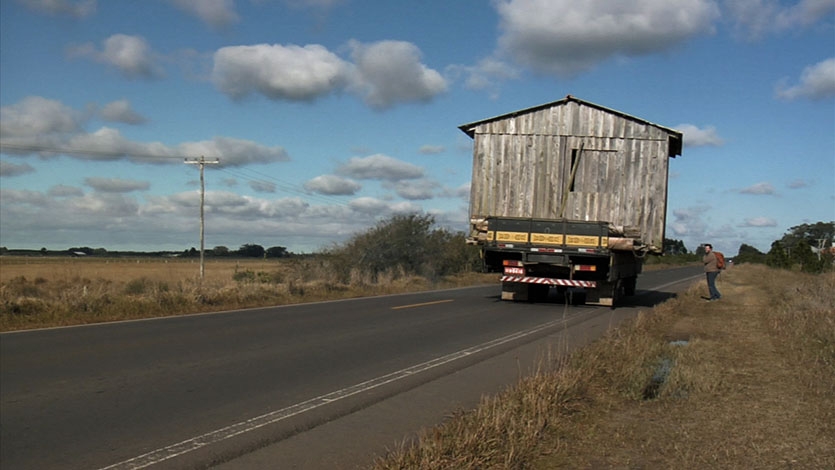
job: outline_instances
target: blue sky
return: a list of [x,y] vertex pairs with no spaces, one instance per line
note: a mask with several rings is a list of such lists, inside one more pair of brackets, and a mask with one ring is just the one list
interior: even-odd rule
[[705,241],[733,255],[744,242],[765,251],[793,225],[835,220],[835,0],[641,0],[630,2],[554,0],[429,0],[417,2],[370,0],[152,0],[140,2],[81,0],[2,0],[0,12],[0,245],[12,248],[104,247],[109,250],[181,250],[199,246],[199,171],[183,158],[219,158],[220,164],[206,166],[206,248],[254,243],[308,253],[341,241],[396,213],[431,213],[439,224],[454,230],[466,230],[473,146],[459,125],[558,100],[569,95],[685,132],[684,154],[671,162],[667,238],[682,239],[691,251]]

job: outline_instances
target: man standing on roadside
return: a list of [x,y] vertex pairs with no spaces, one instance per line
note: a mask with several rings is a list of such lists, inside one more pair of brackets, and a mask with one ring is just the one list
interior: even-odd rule
[[715,284],[720,270],[717,264],[717,258],[712,248],[712,244],[704,244],[705,254],[703,258],[704,270],[706,274],[707,282],[710,296],[708,301],[715,301],[721,299],[721,294],[717,289]]

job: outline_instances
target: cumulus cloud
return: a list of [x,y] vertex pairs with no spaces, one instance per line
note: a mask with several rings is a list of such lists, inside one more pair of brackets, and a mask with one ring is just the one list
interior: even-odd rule
[[445,147],[438,145],[424,145],[419,148],[419,153],[427,155],[439,154],[445,152]]
[[256,180],[249,182],[249,186],[255,191],[261,193],[276,193],[276,185],[273,183],[265,181]]
[[33,173],[35,170],[32,166],[26,163],[17,164],[4,160],[0,160],[0,177],[9,177],[18,176],[29,173]]
[[16,104],[0,107],[0,138],[12,140],[48,135],[73,133],[79,131],[83,122],[83,115],[57,101],[37,96],[28,96]]
[[312,101],[328,94],[349,91],[358,95],[370,106],[377,109],[384,109],[398,103],[430,100],[447,89],[446,81],[440,74],[421,63],[419,49],[411,43],[399,41],[384,41],[368,44],[352,41],[348,45],[354,63],[344,60],[323,46],[315,44],[303,46],[293,45],[265,44],[224,47],[215,52],[212,79],[217,89],[235,99],[240,99],[252,94],[260,94],[274,100]]
[[421,167],[381,154],[376,154],[366,157],[353,157],[346,163],[337,168],[338,174],[358,179],[369,179],[376,180],[395,181],[407,179],[416,179],[424,176],[424,171]]
[[83,190],[79,188],[71,186],[59,184],[60,185],[55,185],[49,188],[47,195],[51,197],[79,197],[84,195]]
[[538,71],[565,76],[570,76],[593,67],[597,63],[616,56],[634,57],[667,50],[693,37],[713,31],[713,23],[719,16],[719,10],[715,2],[708,0],[640,0],[632,2],[613,2],[606,0],[591,0],[580,2],[569,0],[501,0],[496,4],[500,19],[499,54]]
[[778,0],[736,0],[725,2],[725,6],[735,24],[737,32],[754,40],[766,34],[809,27],[832,13],[835,9],[835,4],[830,0],[802,0],[792,5],[788,5]]
[[777,221],[771,218],[767,217],[755,217],[753,218],[746,218],[741,226],[742,227],[777,227]]
[[447,67],[447,72],[456,79],[464,77],[464,84],[466,88],[473,90],[485,90],[489,92],[492,98],[498,98],[499,85],[503,82],[519,78],[521,74],[518,68],[505,61],[492,57],[488,57],[480,60],[477,64],[472,66],[466,65],[452,65]]
[[394,190],[398,196],[404,199],[411,200],[425,200],[432,199],[440,186],[440,184],[434,181],[424,178],[414,180],[409,180],[384,183],[385,188]]
[[109,103],[102,107],[99,113],[102,118],[108,121],[115,122],[119,122],[134,125],[145,123],[146,119],[141,115],[132,109],[128,100],[123,99]]
[[162,75],[162,70],[157,64],[150,46],[143,37],[120,34],[116,34],[109,37],[104,41],[101,49],[96,48],[95,44],[89,43],[71,47],[68,51],[69,56],[73,58],[77,57],[89,59],[109,66],[114,68],[127,78],[132,79],[147,79],[156,78]]
[[334,175],[320,175],[308,181],[304,184],[304,188],[310,192],[328,195],[351,195],[355,194],[361,189],[361,185],[355,181],[348,178],[345,178]]
[[822,62],[806,67],[801,74],[799,81],[796,85],[790,86],[783,84],[778,84],[777,95],[781,99],[792,100],[800,98],[807,98],[815,100],[821,100],[835,97],[835,57],[820,61]]
[[248,46],[230,46],[219,49],[214,55],[214,65],[212,73],[212,79],[216,87],[225,94],[238,99],[253,93],[259,93],[271,99],[310,101],[334,91],[346,83],[350,67],[347,63],[321,45],[309,45],[305,46],[260,44]]
[[711,209],[707,206],[702,205],[673,210],[673,221],[667,225],[676,236],[689,236],[694,237],[703,236],[707,230],[707,224],[704,220],[704,215]]
[[158,142],[137,142],[124,137],[118,129],[102,127],[93,132],[86,132],[83,128],[86,117],[59,102],[39,97],[29,97],[16,104],[0,107],[0,136],[3,140],[2,152],[8,154],[28,155],[35,154],[43,157],[65,155],[84,160],[112,160],[129,159],[137,163],[182,163],[183,158],[218,158],[221,166],[233,167],[253,163],[268,163],[290,160],[286,150],[278,146],[269,147],[252,141],[221,136],[216,136],[209,140],[184,142],[172,146]]
[[385,201],[370,197],[361,197],[351,201],[349,204],[350,209],[360,214],[376,218],[389,216],[394,214],[416,212],[422,211],[418,205],[408,202],[392,203],[394,202]]
[[140,181],[115,178],[89,177],[84,180],[86,185],[92,188],[96,191],[106,193],[123,193],[148,190],[151,184],[147,181]]
[[375,108],[382,109],[401,102],[428,101],[447,90],[446,80],[436,71],[421,63],[421,52],[415,45],[408,42],[388,40],[365,44],[352,40],[349,44],[355,64],[355,74],[351,88],[362,96],[366,103]]
[[724,144],[724,140],[719,136],[714,126],[708,126],[703,129],[691,124],[681,124],[675,128],[684,134],[684,142],[685,146],[689,147],[720,146]]
[[97,0],[82,0],[78,1],[64,0],[19,0],[17,1],[34,11],[52,15],[65,15],[76,18],[83,18],[91,15],[96,12]]
[[775,195],[776,193],[775,189],[771,183],[765,182],[761,182],[742,189],[739,192],[743,194],[760,195]]
[[172,4],[189,14],[195,16],[205,23],[216,29],[222,29],[238,22],[240,18],[235,10],[235,5],[233,0],[170,0]]

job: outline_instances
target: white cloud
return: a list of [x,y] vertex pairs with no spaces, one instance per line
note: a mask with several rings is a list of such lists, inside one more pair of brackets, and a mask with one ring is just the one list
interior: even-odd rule
[[18,2],[35,11],[52,15],[65,15],[77,18],[83,18],[91,15],[96,12],[97,0],[82,0],[78,1],[64,0],[18,0]]
[[35,169],[30,165],[26,163],[17,164],[4,160],[0,160],[0,177],[9,177],[18,176],[29,173],[35,172]]
[[354,81],[350,87],[363,97],[367,104],[378,109],[384,109],[401,102],[428,101],[447,90],[446,80],[436,71],[429,68],[420,62],[421,54],[417,46],[409,42],[388,40],[367,44],[351,41],[349,45],[355,65]]
[[771,218],[765,217],[755,217],[753,218],[746,218],[741,226],[744,227],[777,227],[777,221]]
[[761,182],[742,189],[739,192],[743,194],[760,195],[772,195],[776,194],[775,189],[771,183]]
[[425,200],[432,199],[440,186],[437,182],[424,178],[414,180],[409,180],[385,183],[384,187],[394,190],[401,198],[409,200]]
[[104,193],[123,193],[148,190],[151,184],[147,181],[127,180],[128,179],[113,178],[89,177],[85,179],[85,184],[96,191]]
[[344,178],[334,175],[320,175],[308,181],[304,185],[305,189],[312,192],[327,195],[351,195],[355,194],[361,189],[361,185],[355,181],[348,178]]
[[84,195],[83,190],[79,188],[71,186],[58,184],[60,185],[55,185],[49,188],[47,195],[51,197],[57,198],[62,197],[79,197]]
[[79,131],[83,120],[81,114],[57,101],[37,96],[28,96],[16,104],[0,107],[0,136],[4,139],[32,138],[45,135],[73,133]]
[[276,193],[276,186],[274,183],[263,181],[257,180],[259,181],[250,181],[249,186],[255,191],[261,193]]
[[439,154],[445,152],[445,147],[438,145],[424,145],[419,148],[419,153],[427,155]]
[[790,6],[786,6],[778,0],[728,0],[724,4],[735,24],[737,31],[751,39],[756,39],[768,33],[773,33],[809,27],[835,11],[835,4],[830,0],[802,0]]
[[612,2],[608,0],[590,0],[579,2],[572,0],[501,0],[496,3],[502,32],[499,42],[499,54],[538,71],[570,76],[591,68],[599,62],[618,56],[634,57],[664,51],[684,42],[693,37],[714,31],[712,23],[719,17],[719,10],[715,2],[708,0],[639,0],[631,2]]
[[395,181],[407,179],[416,179],[424,176],[424,172],[423,168],[382,154],[376,154],[366,157],[354,157],[337,169],[337,173],[346,176],[358,179],[371,179],[378,180]]
[[811,185],[811,182],[801,178],[798,178],[788,183],[788,185],[787,185],[789,189],[799,189],[807,187]]
[[235,5],[233,0],[171,0],[171,3],[187,13],[197,17],[202,21],[214,28],[222,29],[238,22],[240,18],[235,10]]
[[346,83],[350,65],[320,45],[290,46],[260,44],[249,46],[233,46],[221,48],[215,53],[212,79],[216,87],[225,94],[237,99],[242,98],[252,93],[259,93],[271,99],[310,101],[337,90]]
[[675,128],[684,134],[684,142],[685,146],[690,147],[715,146],[720,146],[724,144],[724,140],[719,136],[714,126],[708,126],[703,129],[691,124],[681,124]]
[[355,64],[343,59],[323,46],[316,44],[301,46],[295,45],[265,44],[224,47],[215,52],[212,79],[217,89],[235,99],[239,99],[257,93],[274,100],[312,101],[328,94],[346,91],[357,93],[370,107],[383,110],[398,103],[430,100],[447,89],[446,81],[437,71],[430,69],[420,62],[420,51],[414,44],[400,41],[383,41],[367,44],[351,40],[348,45]]
[[475,66],[459,65],[452,65],[447,67],[446,71],[456,79],[463,75],[465,78],[464,84],[466,88],[473,90],[485,90],[489,91],[491,98],[497,98],[499,93],[499,85],[503,82],[510,80],[518,79],[521,75],[520,70],[507,62],[493,57],[488,57],[480,60]]
[[141,115],[132,109],[128,100],[124,99],[112,102],[111,102],[102,107],[99,113],[102,118],[108,121],[114,122],[118,122],[135,125],[144,123],[147,120]]
[[124,76],[131,79],[147,79],[156,78],[162,75],[162,70],[157,64],[150,47],[144,37],[121,34],[115,34],[105,40],[101,49],[97,49],[91,42],[71,47],[68,52],[70,57],[78,57],[90,59],[100,63],[103,63],[116,69]]
[[807,98],[817,100],[821,100],[835,97],[835,56],[820,62],[804,69],[798,83],[793,86],[778,85],[777,96],[784,99],[791,100],[802,98]]
[[[39,97],[28,97],[18,103],[0,108],[0,136],[3,140],[2,153],[7,154],[53,156],[61,154],[84,160],[112,160],[129,159],[137,163],[182,163],[184,158],[218,158],[221,166],[232,167],[255,163],[265,163],[285,161],[291,159],[284,148],[277,146],[269,147],[252,141],[221,136],[201,141],[183,142],[172,146],[157,142],[137,142],[124,137],[118,129],[102,127],[91,133],[82,130],[86,117],[59,102]],[[126,116],[122,112],[130,109],[127,104],[116,104],[113,108],[114,115]]]

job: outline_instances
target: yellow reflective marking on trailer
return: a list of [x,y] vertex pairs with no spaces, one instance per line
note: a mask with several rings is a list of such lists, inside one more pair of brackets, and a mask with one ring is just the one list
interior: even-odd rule
[[505,241],[522,243],[526,243],[528,240],[528,232],[512,232],[496,231],[496,241]]
[[566,245],[573,246],[588,246],[595,247],[600,246],[600,237],[589,236],[569,235],[566,238]]
[[564,237],[562,234],[544,233],[531,233],[531,243],[538,244],[543,244],[562,245],[564,241]]

